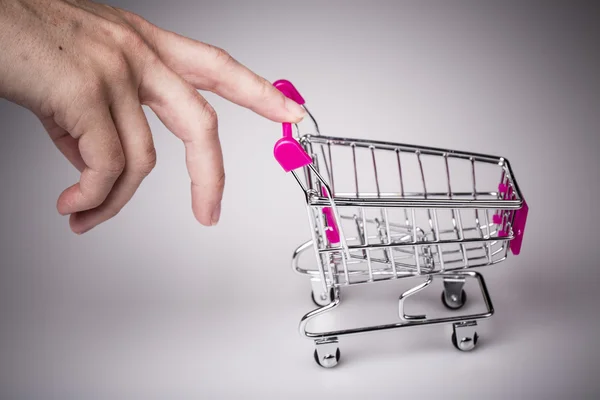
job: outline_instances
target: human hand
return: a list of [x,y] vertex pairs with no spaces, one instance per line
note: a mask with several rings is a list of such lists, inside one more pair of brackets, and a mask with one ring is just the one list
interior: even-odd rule
[[304,117],[304,109],[286,97],[267,81],[243,66],[222,49],[163,30],[131,12],[85,0],[0,0],[0,96],[31,110],[40,120],[58,149],[81,173],[79,182],[64,190],[56,202],[59,214],[70,215],[70,229],[80,234],[115,216],[128,203],[143,180],[155,166],[156,155],[151,132],[141,105],[148,105],[169,130],[185,143],[187,168],[191,179],[192,207],[196,219],[204,225],[215,225],[219,219],[225,176],[215,111],[196,89],[210,91],[276,122],[298,122]]

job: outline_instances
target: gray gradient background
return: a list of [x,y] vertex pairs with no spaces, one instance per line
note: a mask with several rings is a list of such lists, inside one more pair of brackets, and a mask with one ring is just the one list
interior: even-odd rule
[[[432,327],[350,338],[341,342],[343,362],[334,370],[319,369],[312,359],[312,343],[297,335],[298,319],[311,308],[308,282],[288,268],[292,250],[309,236],[302,197],[291,176],[285,176],[272,157],[272,147],[280,132],[279,126],[214,96],[207,96],[218,112],[228,179],[220,225],[204,229],[192,217],[183,146],[148,112],[158,151],[158,166],[123,212],[115,219],[79,238],[68,230],[68,220],[56,214],[55,201],[60,192],[78,178],[76,172],[54,148],[38,121],[27,111],[4,101],[0,102],[0,374],[0,399],[30,399],[359,398],[503,398],[546,399],[587,398],[599,392],[600,345],[598,212],[600,100],[599,8],[591,2],[438,2],[194,1],[113,1],[163,27],[222,47],[267,79],[290,78],[307,98],[325,133],[447,147],[501,155],[510,159],[531,209],[523,254],[484,272],[498,313],[480,326],[481,346],[473,353],[461,354],[450,345],[448,328]],[[364,314],[380,323],[393,318],[396,295],[409,283],[397,282],[348,292],[343,322],[359,321]]]

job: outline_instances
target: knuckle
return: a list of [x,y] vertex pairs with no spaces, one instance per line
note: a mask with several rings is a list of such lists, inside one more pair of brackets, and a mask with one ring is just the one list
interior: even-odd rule
[[95,187],[82,187],[82,196],[86,204],[88,209],[96,208],[102,205],[106,197],[107,196]]
[[[73,115],[77,115],[77,119],[84,119],[90,114],[99,106],[106,103],[107,99],[107,88],[103,79],[98,75],[87,73],[81,76],[79,84],[73,88],[77,91],[73,97],[68,112]],[[75,126],[72,127],[74,130]]]
[[155,149],[153,147],[146,151],[144,155],[137,160],[131,167],[134,171],[143,176],[149,175],[156,166],[157,158]]
[[91,101],[95,103],[102,100],[104,97],[105,85],[103,81],[99,75],[88,72],[79,74],[77,79],[80,84],[79,86],[82,87],[85,97]]
[[110,30],[112,39],[117,43],[124,46],[128,46],[135,36],[137,36],[137,33],[131,26],[124,22],[110,22]]
[[101,171],[108,177],[113,179],[121,175],[125,169],[126,165],[126,161],[123,152],[119,150],[110,152],[106,158],[105,162],[100,167]]
[[201,108],[201,115],[204,122],[204,127],[208,135],[213,136],[217,136],[218,126],[218,118],[217,114],[215,110],[208,102],[204,102]]
[[143,37],[136,31],[132,30],[127,37],[126,45],[129,50],[137,54],[147,51],[149,47]]
[[120,79],[128,77],[130,73],[130,67],[127,59],[124,53],[119,49],[112,49],[112,48],[105,51],[103,57],[107,74],[111,77]]
[[213,54],[213,58],[215,59],[216,63],[220,65],[220,66],[224,66],[228,65],[233,62],[233,58],[228,52],[221,48],[214,46],[210,46],[210,48]]
[[202,117],[209,127],[216,127],[218,119],[218,116],[215,110],[208,102],[204,102],[201,108]]

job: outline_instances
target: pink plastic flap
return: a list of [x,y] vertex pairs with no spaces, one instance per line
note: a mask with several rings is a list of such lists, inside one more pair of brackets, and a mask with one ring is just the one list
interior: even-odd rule
[[305,166],[312,163],[312,159],[305,151],[302,147],[292,136],[291,123],[283,123],[283,137],[277,141],[274,147],[274,156],[286,173],[288,172]]
[[528,206],[525,200],[523,200],[523,204],[521,209],[517,210],[514,217],[513,227],[514,239],[511,241],[510,246],[511,251],[514,255],[518,255],[520,253],[527,220],[528,212]]
[[[493,216],[493,222],[498,225],[502,225],[498,233],[499,237],[507,237],[508,222],[512,219],[512,228],[514,237],[510,243],[510,250],[515,255],[519,255],[521,250],[526,224],[528,213],[528,207],[527,203],[523,198],[523,203],[521,208],[515,211],[500,211]],[[498,189],[503,199],[511,199],[513,192],[512,186],[508,186],[504,183],[500,183]],[[506,213],[508,213],[506,219],[502,217]]]
[[[326,218],[327,226],[325,233],[328,240],[331,244],[336,244],[340,242],[340,236],[337,224],[336,224],[334,216],[333,211],[330,207],[324,207],[323,212]],[[327,193],[324,187],[322,187],[322,195],[328,197]]]

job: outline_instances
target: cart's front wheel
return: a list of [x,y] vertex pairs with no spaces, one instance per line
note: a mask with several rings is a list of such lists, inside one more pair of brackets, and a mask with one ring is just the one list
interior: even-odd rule
[[325,368],[331,368],[335,367],[338,363],[340,359],[341,354],[339,348],[336,348],[335,354],[328,353],[323,355],[320,357],[317,349],[315,349],[314,354],[314,358],[317,364]]
[[330,368],[334,367],[338,364],[340,357],[339,343],[337,337],[329,337],[331,338],[320,339],[315,341],[315,345],[314,358],[318,365],[325,368]]
[[460,335],[462,336],[459,341],[455,330],[452,334],[452,342],[455,348],[461,351],[468,351],[472,350],[476,347],[478,340],[479,336],[475,331],[472,336],[468,335],[466,336]]
[[460,295],[452,294],[445,290],[441,293],[441,300],[444,305],[448,308],[452,310],[457,310],[464,306],[466,302],[467,298],[466,292],[462,289]]

